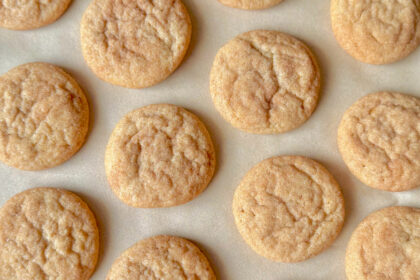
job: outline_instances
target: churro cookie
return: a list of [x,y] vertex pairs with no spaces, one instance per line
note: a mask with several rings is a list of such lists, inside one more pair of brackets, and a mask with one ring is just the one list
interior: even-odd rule
[[407,56],[419,46],[420,42],[420,11],[419,0],[378,0],[374,1],[370,0],[331,0],[331,19],[333,31],[338,42],[345,51],[358,60],[366,63],[375,64],[384,64],[394,62]]
[[108,143],[105,156],[105,165],[107,177],[113,191],[123,202],[132,206],[145,208],[168,207],[186,203],[200,194],[208,185],[213,175],[215,167],[215,153],[210,136],[202,122],[193,114],[178,106],[165,104],[156,104],[140,108],[129,113],[118,123],[111,136]]
[[352,105],[345,113],[338,128],[338,147],[344,161],[352,173],[365,184],[374,188],[389,191],[404,191],[420,186],[420,99],[412,96],[390,92],[379,92],[365,96]]
[[347,247],[345,263],[347,278],[349,280],[371,280],[376,279],[399,280],[415,280],[420,279],[420,209],[408,207],[388,207],[375,212],[366,217],[358,226],[352,235]]
[[7,201],[0,211],[0,279],[16,280],[29,279],[85,280],[89,279],[95,268],[98,256],[99,236],[95,218],[89,208],[79,197],[72,193],[64,190],[52,188],[34,188],[18,194]]
[[29,63],[14,68],[0,77],[0,160],[13,167],[25,170],[38,170],[53,167],[67,160],[77,152],[84,142],[88,130],[89,114],[88,104],[84,94],[74,79],[60,68],[46,63]]
[[247,244],[256,252],[266,258],[280,262],[300,262],[316,255],[331,245],[341,231],[345,214],[343,197],[340,188],[330,173],[320,164],[308,158],[297,156],[280,156],[267,159],[254,166],[244,177],[235,192],[233,202],[233,212],[237,228]]
[[93,0],[84,14],[81,24],[81,39],[83,55],[88,65],[97,76],[105,81],[117,85],[132,88],[143,88],[151,86],[167,78],[180,64],[188,48],[191,35],[191,22],[187,11],[181,0]]
[[127,280],[148,279],[165,279],[170,280],[174,279],[197,280],[215,280],[216,278],[205,255],[191,242],[183,238],[171,236],[155,236],[140,241],[130,248],[125,251],[113,264],[107,276],[107,280],[118,280],[123,279]]
[[19,0],[4,0],[0,2],[0,27],[16,30],[25,30],[38,28],[54,22],[65,12],[72,0],[27,0],[23,1]]
[[219,2],[227,6],[235,8],[250,10],[255,10],[268,8],[278,4],[284,0],[219,0]]
[[277,31],[257,30],[239,35],[220,49],[215,58],[210,76],[210,92],[216,108],[227,121],[237,128],[252,133],[265,134],[282,133],[298,127],[308,119],[316,107],[320,86],[320,72],[315,59],[308,48],[301,42],[293,37]]

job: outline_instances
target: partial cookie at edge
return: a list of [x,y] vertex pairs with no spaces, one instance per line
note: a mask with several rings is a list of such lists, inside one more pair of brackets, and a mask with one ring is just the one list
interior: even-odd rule
[[380,279],[385,275],[387,280],[398,280],[402,279],[413,280],[419,279],[420,275],[420,208],[396,206],[382,209],[372,213],[361,222],[354,231],[347,246],[345,262],[346,274],[348,280],[357,280]]
[[420,12],[418,0],[407,0],[399,1],[395,0],[385,1],[372,1],[362,0],[358,1],[340,0],[331,0],[331,21],[334,34],[339,44],[345,51],[358,60],[365,63],[376,64],[385,64],[395,62],[406,57],[416,49],[420,43]]
[[162,235],[152,237],[142,240],[127,250],[115,261],[110,270],[106,279],[109,280],[115,280],[123,278],[129,280],[136,280],[149,275],[158,275],[160,279],[186,279],[209,280],[215,280],[216,278],[212,269],[207,259],[197,246],[191,242],[183,238],[172,236],[166,236]]
[[71,0],[51,0],[47,3],[43,3],[46,1],[34,0],[21,1],[15,1],[0,2],[0,27],[15,30],[24,30],[35,29],[55,22],[66,10],[71,2]]
[[236,8],[248,10],[256,10],[269,8],[278,4],[282,2],[284,0],[217,0],[221,3],[227,6],[234,8]]

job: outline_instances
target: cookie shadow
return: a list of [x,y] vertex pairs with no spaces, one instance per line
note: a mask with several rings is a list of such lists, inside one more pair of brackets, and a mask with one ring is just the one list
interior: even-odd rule
[[323,108],[325,100],[328,100],[330,93],[331,89],[330,84],[331,84],[330,79],[330,70],[332,66],[328,57],[324,52],[321,47],[314,45],[310,42],[305,41],[297,36],[297,38],[306,44],[309,48],[313,54],[315,58],[319,68],[320,74],[320,89],[318,103],[313,114],[313,116],[319,112],[324,110]]
[[183,2],[189,14],[191,20],[192,30],[191,38],[189,46],[186,54],[183,60],[184,61],[188,60],[191,55],[194,51],[196,46],[201,39],[199,35],[203,33],[201,32],[200,32],[202,27],[200,21],[197,19],[201,18],[201,13],[195,2],[196,1],[188,0],[183,0]]
[[204,245],[194,240],[189,239],[190,241],[194,243],[207,258],[214,273],[216,277],[216,279],[220,280],[227,279],[226,270],[226,269],[223,264],[223,263],[217,255],[211,248]]
[[322,161],[316,160],[326,167],[328,171],[332,174],[334,178],[338,183],[343,194],[345,207],[345,219],[342,232],[344,231],[350,220],[353,215],[353,209],[355,209],[355,199],[354,195],[355,193],[354,189],[356,188],[352,180],[352,176],[346,167],[342,167],[335,162],[323,160]]
[[223,165],[224,161],[223,154],[223,149],[222,145],[223,141],[223,134],[222,130],[218,127],[216,123],[210,116],[204,115],[194,109],[189,108],[185,108],[194,114],[202,121],[209,133],[214,147],[216,158],[216,165],[214,174],[212,180],[217,176],[218,172]]
[[109,239],[108,235],[110,226],[106,221],[110,221],[107,207],[95,197],[86,193],[82,193],[73,191],[71,191],[80,197],[88,206],[90,210],[91,210],[95,217],[99,233],[99,252],[97,264],[95,270],[93,276],[100,266],[108,249]]
[[86,97],[88,103],[89,111],[89,122],[88,133],[87,133],[85,141],[83,145],[80,149],[79,151],[80,151],[84,148],[86,143],[88,142],[91,135],[96,117],[97,111],[94,109],[97,108],[94,97],[93,99],[92,96],[92,92],[95,92],[93,88],[88,81],[88,80],[85,76],[78,74],[78,71],[70,68],[59,66],[67,73],[73,77],[82,90]]
[[184,5],[189,15],[191,22],[191,38],[189,43],[188,48],[181,62],[173,72],[165,79],[156,84],[150,87],[157,88],[163,84],[177,79],[179,75],[183,75],[178,73],[183,71],[184,67],[190,67],[191,63],[195,62],[189,62],[190,57],[195,51],[197,45],[201,40],[201,33],[202,26],[199,20],[201,14],[199,9],[193,0],[183,0]]

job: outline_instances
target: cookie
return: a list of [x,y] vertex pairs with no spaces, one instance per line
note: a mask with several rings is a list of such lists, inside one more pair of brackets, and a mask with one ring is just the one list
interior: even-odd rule
[[291,36],[277,31],[256,30],[239,35],[220,49],[214,60],[210,76],[210,92],[216,108],[223,117],[227,121],[237,128],[247,132],[261,134],[270,134],[286,132],[301,125],[309,118],[316,107],[320,88],[320,72],[315,59],[308,48],[303,43]]
[[109,280],[115,280],[124,279],[128,280],[147,279],[160,279],[165,280],[178,279],[215,280],[216,278],[205,255],[191,242],[185,239],[178,237],[160,235],[162,236],[156,236],[142,240],[127,250],[115,261],[110,270],[106,279]]
[[0,210],[0,279],[16,280],[29,279],[87,280],[94,271],[98,258],[99,236],[95,218],[89,208],[79,197],[72,193],[64,190],[53,188],[34,188],[18,194],[8,200]]
[[213,175],[215,168],[215,153],[210,136],[202,122],[193,114],[178,106],[166,104],[156,104],[140,108],[129,113],[118,123],[111,135],[106,149],[105,160],[105,167],[108,180],[113,191],[123,202],[134,207],[149,208],[176,206],[188,202],[200,194],[208,185]]
[[413,280],[420,279],[420,209],[409,207],[388,207],[375,212],[366,217],[358,226],[352,235],[347,247],[345,262],[347,280],[369,280],[377,279],[398,280],[402,279],[409,280]]
[[23,1],[17,0],[9,0],[5,1],[0,1],[0,27],[16,30],[24,30],[35,29],[55,22],[66,10],[71,2],[71,0],[51,0],[47,1],[37,0],[27,0]]
[[245,175],[234,194],[233,205],[233,212],[237,228],[245,241],[255,252],[264,257],[277,262],[300,262],[317,255],[331,245],[340,232],[343,225],[345,213],[343,197],[339,186],[330,173],[320,164],[308,158],[297,156],[279,156],[264,160],[255,166]]
[[338,147],[344,161],[352,173],[365,184],[373,188],[393,192],[409,190],[420,186],[420,99],[415,97],[393,92],[379,92],[365,96],[352,105],[345,113],[338,128]]
[[187,51],[191,36],[191,23],[189,15],[181,0],[156,0],[152,1],[146,0],[133,1],[109,0],[93,0],[84,14],[81,23],[81,36],[82,52],[86,62],[93,72],[104,81],[117,85],[130,88],[143,88],[152,86],[166,79],[180,64]]
[[225,5],[230,7],[248,10],[255,10],[268,8],[278,4],[284,0],[219,0],[219,2]]
[[25,64],[14,68],[0,77],[0,130],[0,160],[10,166],[25,170],[39,170],[53,167],[62,163],[72,157],[80,148],[84,142],[88,130],[89,116],[89,109],[86,97],[74,79],[60,68],[50,64],[40,62]]
[[345,51],[356,59],[362,62],[372,64],[385,64],[397,61],[407,56],[419,46],[420,42],[420,12],[418,0],[380,0],[376,1],[366,0],[331,0],[331,21],[334,34],[338,42]]

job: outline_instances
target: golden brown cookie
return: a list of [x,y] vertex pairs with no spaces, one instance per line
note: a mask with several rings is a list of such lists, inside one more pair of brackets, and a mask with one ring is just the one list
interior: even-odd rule
[[320,72],[315,59],[308,48],[303,43],[291,36],[277,31],[256,30],[239,35],[220,49],[214,60],[210,76],[210,92],[216,108],[223,117],[227,121],[237,128],[250,133],[269,134],[286,132],[301,125],[309,118],[316,107],[320,88]]
[[412,96],[390,92],[379,92],[365,96],[352,105],[344,114],[338,129],[338,147],[344,161],[352,173],[365,184],[373,188],[389,191],[404,191],[420,186],[420,99]]
[[415,50],[420,45],[420,9],[418,0],[378,0],[374,1],[368,0],[331,0],[331,21],[334,34],[338,42],[345,51],[358,60],[366,63],[375,64],[381,64],[392,63],[405,57]]
[[174,279],[185,280],[215,280],[216,278],[205,255],[191,242],[185,239],[178,237],[160,235],[162,236],[156,236],[142,240],[127,250],[115,261],[110,270],[106,279],[109,280],[118,280],[123,279],[127,280],[148,279],[153,279],[170,280]]
[[189,15],[181,0],[156,0],[152,1],[146,0],[131,1],[111,0],[93,0],[84,14],[81,24],[81,34],[82,52],[87,64],[97,76],[103,80],[116,85],[132,88],[143,88],[151,86],[165,80],[180,64],[188,48],[191,35],[191,23]]
[[225,5],[230,7],[248,10],[256,10],[268,8],[278,4],[284,0],[219,0],[219,2]]
[[0,2],[0,27],[17,30],[25,30],[38,28],[55,22],[66,10],[71,2],[71,0],[47,0],[49,1],[41,0],[4,0]]
[[397,280],[416,280],[420,279],[420,209],[409,207],[388,207],[375,212],[366,217],[358,226],[352,235],[347,247],[345,263],[346,267],[347,280],[372,280],[376,279]]
[[200,194],[208,185],[213,175],[215,167],[215,153],[210,136],[202,122],[193,114],[178,106],[166,104],[154,104],[132,111],[122,118],[113,131],[108,143],[105,156],[105,167],[108,180],[114,193],[125,203],[135,207],[149,208],[174,206],[188,202]]
[[39,170],[53,167],[62,163],[72,157],[80,148],[84,142],[88,130],[89,118],[89,109],[86,97],[75,80],[60,68],[50,64],[37,62],[21,65],[0,76],[0,121],[0,160],[8,165],[25,170]]
[[344,202],[340,188],[330,173],[320,164],[308,158],[297,156],[280,156],[267,159],[254,166],[244,177],[235,192],[233,202],[233,212],[237,228],[247,244],[256,252],[266,258],[280,262],[300,262],[317,255],[331,245],[341,231],[345,217]]
[[72,193],[64,190],[52,188],[34,188],[18,194],[8,200],[0,210],[0,279],[14,280],[33,279],[82,280],[89,279],[95,268],[98,258],[99,236],[95,218],[89,208],[79,197]]

